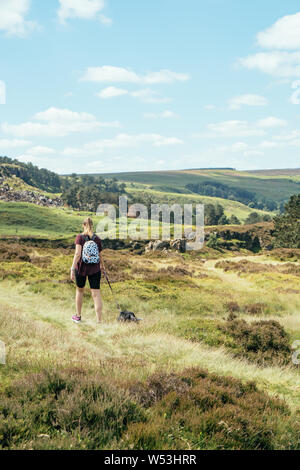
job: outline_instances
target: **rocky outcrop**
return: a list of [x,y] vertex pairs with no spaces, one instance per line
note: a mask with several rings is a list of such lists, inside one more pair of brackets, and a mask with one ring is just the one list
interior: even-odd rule
[[273,248],[274,239],[273,238],[274,227],[272,222],[263,222],[258,224],[239,226],[223,226],[217,227],[212,230],[205,231],[205,240],[207,241],[212,232],[217,233],[217,235],[220,239],[222,246],[222,239],[225,243],[224,246],[234,245],[239,248],[244,248],[254,252],[258,252],[262,249],[269,250]]
[[173,250],[183,253],[186,251],[186,240],[184,239],[177,239],[175,240],[165,241],[161,240],[151,241],[147,244],[145,248],[145,252],[150,252]]
[[18,190],[11,188],[4,178],[0,178],[0,200],[7,202],[24,202],[33,203],[40,206],[51,207],[59,207],[63,206],[63,201],[59,198],[51,198],[45,195],[40,192],[27,190]]

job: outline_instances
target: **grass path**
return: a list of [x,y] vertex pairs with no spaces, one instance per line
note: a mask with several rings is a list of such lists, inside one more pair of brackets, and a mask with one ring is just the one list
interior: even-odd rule
[[[229,285],[236,290],[244,291],[245,290],[253,290],[257,291],[257,287],[255,286],[247,279],[239,277],[237,273],[227,271],[227,272],[220,268],[216,268],[216,264],[221,260],[209,260],[205,262],[204,268],[208,270],[215,273],[222,281]],[[240,257],[238,258],[234,258],[234,262],[237,262],[243,259],[248,259],[250,258]]]
[[[228,271],[215,267],[219,260],[207,260],[204,266],[207,270],[214,273],[225,284],[230,288],[236,291],[253,293],[257,296],[258,302],[264,302],[266,295],[264,284],[259,285],[247,276],[239,276],[237,272]],[[261,316],[260,314],[259,320],[275,320],[280,322],[287,332],[288,331],[294,340],[298,340],[300,337],[300,310],[299,303],[295,303],[294,298],[290,299],[286,296],[281,296],[275,291],[273,295],[287,305],[289,311],[273,315]],[[286,261],[269,260],[265,255],[257,255],[253,256],[244,256],[236,257],[231,260],[235,263],[245,260],[256,263],[261,263],[273,265],[282,265],[286,264]],[[244,315],[243,318],[248,322],[257,321],[257,318],[250,315]],[[292,263],[299,265],[298,261],[297,263]]]
[[[260,388],[272,395],[278,395],[286,400],[292,410],[300,410],[300,375],[297,369],[276,367],[260,368],[243,360],[235,359],[222,347],[209,347],[201,343],[194,343],[160,330],[155,324],[161,322],[161,312],[153,312],[151,316],[146,315],[141,325],[123,325],[116,322],[116,313],[112,306],[110,299],[105,302],[105,322],[101,325],[95,325],[94,314],[89,307],[83,323],[79,325],[72,324],[70,320],[73,304],[69,301],[51,300],[45,293],[29,293],[23,283],[15,284],[5,281],[0,284],[0,296],[3,300],[0,312],[4,316],[8,314],[5,340],[8,348],[8,366],[10,358],[19,354],[34,358],[46,356],[51,360],[58,360],[68,357],[70,361],[103,361],[109,364],[116,361],[119,366],[109,371],[118,381],[130,377],[134,379],[143,379],[157,370],[181,370],[187,367],[199,366],[221,375],[229,375],[244,380],[254,380]],[[22,327],[28,330],[28,337],[23,338]],[[14,340],[18,328],[21,332],[18,341]],[[230,284],[234,280],[229,278]]]

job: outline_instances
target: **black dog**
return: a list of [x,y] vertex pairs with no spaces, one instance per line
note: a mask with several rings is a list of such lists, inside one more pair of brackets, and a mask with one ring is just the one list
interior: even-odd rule
[[138,319],[133,312],[132,312],[125,310],[126,311],[122,311],[119,316],[118,321],[127,322],[138,322],[142,320],[140,319]]

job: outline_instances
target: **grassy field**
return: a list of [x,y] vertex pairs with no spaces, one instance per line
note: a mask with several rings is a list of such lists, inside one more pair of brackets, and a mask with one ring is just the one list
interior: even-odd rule
[[[6,202],[0,201],[0,235],[12,236],[13,235],[28,237],[37,237],[53,239],[54,238],[65,238],[73,236],[81,231],[82,223],[83,219],[88,216],[93,214],[83,211],[77,212],[70,209],[62,208],[51,208],[38,206],[34,204],[22,202]],[[98,221],[97,217],[94,217],[95,223]]]
[[120,324],[115,320],[118,314],[107,286],[103,282],[104,316],[102,325],[96,325],[91,298],[86,293],[82,325],[73,325],[69,319],[74,312],[74,287],[68,277],[73,252],[66,249],[47,249],[0,242],[2,255],[0,279],[0,339],[6,343],[7,365],[0,365],[0,448],[27,449],[243,449],[299,449],[300,435],[300,372],[291,360],[293,340],[300,339],[299,255],[297,251],[288,257],[285,253],[236,256],[212,250],[192,254],[158,253],[139,255],[126,251],[104,250],[104,257],[113,282],[113,287],[122,307],[130,309],[143,319],[140,324]]

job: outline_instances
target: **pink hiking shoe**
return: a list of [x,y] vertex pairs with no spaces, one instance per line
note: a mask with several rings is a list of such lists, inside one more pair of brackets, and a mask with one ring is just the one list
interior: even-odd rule
[[73,315],[72,317],[72,321],[76,323],[81,323],[81,317],[77,315]]

